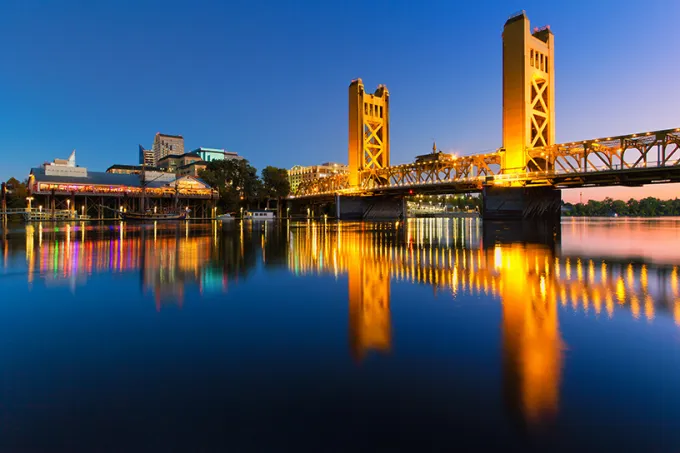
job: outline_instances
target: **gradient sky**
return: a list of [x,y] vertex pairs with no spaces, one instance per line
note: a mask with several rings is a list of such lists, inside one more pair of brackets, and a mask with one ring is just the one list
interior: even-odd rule
[[[353,78],[361,77],[370,92],[381,82],[390,89],[392,163],[404,163],[431,149],[433,137],[442,150],[464,154],[495,149],[501,145],[501,31],[507,16],[523,8],[534,26],[551,25],[556,41],[556,125],[558,142],[680,127],[680,99],[677,19],[680,15],[680,1],[650,0],[630,8],[622,1],[479,1],[475,2],[355,1],[125,1],[116,2],[4,0],[0,12],[0,179],[27,176],[30,167],[77,150],[78,164],[100,171],[112,164],[136,164],[139,143],[150,148],[155,132],[184,135],[187,150],[200,146],[226,148],[247,157],[258,169],[268,165],[287,167],[331,161],[347,162],[347,87]],[[680,190],[677,184],[640,189],[584,189],[584,198],[647,196],[675,197]],[[578,191],[565,191],[565,201],[578,201]]]

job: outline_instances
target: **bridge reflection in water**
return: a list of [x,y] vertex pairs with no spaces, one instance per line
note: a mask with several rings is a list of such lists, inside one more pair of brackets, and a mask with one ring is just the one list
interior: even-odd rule
[[[166,304],[200,303],[200,297],[207,293],[221,294],[259,268],[287,268],[293,275],[328,274],[347,279],[350,353],[359,362],[373,352],[388,354],[393,351],[391,301],[403,284],[429,285],[437,295],[453,300],[466,295],[500,302],[504,393],[510,410],[519,411],[518,419],[529,425],[552,418],[557,413],[566,345],[560,333],[559,312],[575,310],[590,315],[607,318],[623,315],[653,323],[656,316],[671,316],[680,325],[680,293],[677,262],[651,263],[614,256],[603,260],[573,256],[561,248],[560,228],[517,224],[513,229],[504,224],[482,223],[476,219],[411,219],[404,224],[310,222],[255,225],[249,223],[137,226],[118,224],[103,227],[27,225],[25,240],[25,254],[29,285],[39,276],[46,283],[68,282],[75,289],[96,272],[138,272],[143,292],[152,292],[158,311]],[[7,263],[9,251],[18,244],[3,238],[3,258]],[[186,287],[196,291],[189,299]]]
[[392,333],[390,309],[391,282],[406,282],[431,285],[436,293],[448,292],[454,299],[460,295],[479,295],[499,300],[502,307],[502,352],[504,392],[508,408],[521,416],[514,418],[529,426],[549,421],[557,415],[559,403],[559,392],[566,346],[560,332],[558,307],[612,318],[618,310],[630,311],[635,319],[643,317],[651,322],[659,311],[673,314],[676,324],[680,324],[680,301],[677,266],[635,264],[622,260],[585,260],[559,253],[559,230],[542,225],[498,225],[487,222],[485,226],[475,219],[441,220],[411,220],[400,226],[389,225],[343,224],[330,226],[309,222],[306,228],[291,228],[289,266],[297,274],[346,274],[348,279],[350,349],[355,358],[361,359],[370,352],[389,353],[392,348]]

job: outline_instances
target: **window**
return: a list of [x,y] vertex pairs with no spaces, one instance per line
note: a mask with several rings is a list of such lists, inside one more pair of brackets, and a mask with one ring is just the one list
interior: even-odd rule
[[530,51],[530,65],[533,66],[534,66],[534,51],[532,48]]
[[545,72],[548,73],[548,67],[549,69],[548,61],[548,57],[545,57]]

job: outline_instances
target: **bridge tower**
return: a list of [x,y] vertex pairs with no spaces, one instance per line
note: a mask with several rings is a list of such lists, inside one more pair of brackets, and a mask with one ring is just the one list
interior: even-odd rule
[[510,17],[504,25],[503,38],[503,141],[502,168],[504,173],[518,173],[526,171],[528,162],[527,149],[550,146],[555,143],[554,78],[554,36],[548,26],[531,30],[529,20],[523,11]]
[[357,187],[359,183],[359,172],[363,170],[384,168],[390,165],[389,123],[389,93],[385,85],[379,85],[374,94],[366,94],[361,78],[352,81],[349,87],[349,134],[348,149],[349,181],[350,187]]
[[[523,11],[510,17],[505,23],[503,33],[503,147],[501,151],[501,169],[504,174],[517,174],[551,167],[552,163],[535,158],[530,163],[528,149],[553,146],[555,141],[554,80],[554,37],[549,27],[531,30],[529,20]],[[483,218],[487,220],[540,219],[559,222],[561,203],[561,192],[550,186],[526,187],[526,180],[507,180],[501,184],[487,185],[483,189],[484,205]]]

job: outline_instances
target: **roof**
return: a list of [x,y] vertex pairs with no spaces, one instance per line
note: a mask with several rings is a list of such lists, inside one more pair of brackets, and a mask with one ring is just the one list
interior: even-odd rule
[[[99,185],[120,186],[141,187],[141,183],[140,176],[135,174],[121,174],[102,172],[96,172],[88,171],[87,177],[50,175],[45,175],[44,168],[32,168],[31,173],[34,177],[36,182],[72,184],[86,184]],[[147,187],[161,187],[168,184],[162,181],[152,181],[147,184]]]
[[178,167],[178,169],[183,169],[188,168],[195,165],[206,165],[206,167],[209,163],[209,162],[202,160],[198,161],[196,161],[188,163]]
[[191,152],[202,152],[200,151],[207,152],[214,152],[223,153],[227,152],[223,149],[219,149],[203,147],[200,147],[196,149]]
[[159,136],[173,138],[183,139],[183,136],[179,135],[175,135],[165,134],[159,132],[155,135]]
[[133,165],[119,164],[114,164],[107,169],[107,172],[112,169],[131,170],[140,170],[144,167],[146,171],[156,171],[160,172],[163,170],[159,167],[151,166]]

